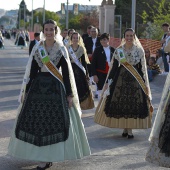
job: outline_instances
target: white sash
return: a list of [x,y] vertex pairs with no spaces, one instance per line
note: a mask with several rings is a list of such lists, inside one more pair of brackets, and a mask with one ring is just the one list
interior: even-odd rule
[[63,41],[65,46],[66,45],[67,45],[69,41],[68,40],[66,37]]
[[69,53],[71,57],[71,58],[74,62],[84,73],[86,76],[86,71],[84,67],[83,67],[81,63],[76,56],[71,46],[69,46]]
[[24,35],[21,33],[19,37],[22,37],[25,41],[25,35]]
[[54,68],[57,72],[57,73],[61,75],[58,69],[53,63],[53,62],[50,61],[49,56],[48,56],[46,51],[44,47],[45,46],[40,45],[39,47],[38,45],[38,51],[40,55],[42,61],[47,70],[59,81],[60,81],[63,86],[63,87],[66,93],[65,87],[63,83],[60,78],[56,77],[58,76],[54,74],[55,73],[53,69],[53,72],[49,69],[50,67],[48,69],[48,63],[52,64],[53,68],[52,69]]

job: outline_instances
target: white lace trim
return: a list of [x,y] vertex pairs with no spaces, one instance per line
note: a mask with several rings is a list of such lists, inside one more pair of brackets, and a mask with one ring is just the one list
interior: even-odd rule
[[[146,62],[143,49],[135,45],[133,45],[132,49],[129,53],[125,51],[125,50],[124,46],[118,48],[123,48],[123,49],[125,56],[126,59],[129,64],[134,65],[138,64],[141,61],[143,76],[143,77],[145,81],[146,86],[148,87],[150,101],[152,99],[151,95],[150,86],[149,84],[147,71]],[[115,52],[114,55],[115,53],[114,58],[117,59],[119,62],[119,58],[117,54]]]
[[164,153],[160,153],[160,150],[158,146],[158,138],[154,138],[156,139],[152,139],[150,146],[146,155],[146,161],[150,162],[157,165],[164,167],[166,167],[170,168],[170,157],[166,157]]
[[[55,64],[53,65],[57,65],[59,62],[62,56],[62,52],[60,48],[56,48],[57,44],[55,43],[49,55],[50,60]],[[43,65],[43,64],[40,56],[38,51],[37,49],[34,55],[35,59],[37,62],[40,68],[41,67],[42,69]]]
[[[84,51],[83,47],[79,46],[78,50],[73,52],[75,53],[75,54],[77,58],[78,59],[82,58],[81,57],[84,53]],[[70,58],[71,62],[74,63],[74,61],[72,61],[71,56]],[[70,46],[68,46],[67,48],[68,50]],[[70,54],[68,55],[70,56]],[[69,51],[68,52],[69,54]]]

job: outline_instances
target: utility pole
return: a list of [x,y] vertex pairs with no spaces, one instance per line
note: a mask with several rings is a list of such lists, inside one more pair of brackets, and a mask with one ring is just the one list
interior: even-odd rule
[[67,0],[67,4],[66,17],[66,27],[68,30],[68,19],[69,15],[68,6],[68,2],[69,4],[68,0]]
[[26,16],[25,18],[26,13],[25,15],[26,11],[26,5],[24,3],[24,31],[25,29],[25,20]]
[[21,6],[19,4],[19,30],[20,28],[21,16]]
[[45,0],[44,0],[44,4],[43,13],[43,24],[45,21]]
[[132,10],[131,23],[131,28],[135,30],[135,25],[136,11],[136,0],[132,0]]
[[33,0],[32,1],[32,13],[31,26],[31,31],[33,31]]

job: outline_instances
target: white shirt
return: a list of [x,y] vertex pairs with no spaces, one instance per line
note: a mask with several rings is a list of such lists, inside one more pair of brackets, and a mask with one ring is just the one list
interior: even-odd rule
[[110,59],[111,53],[110,46],[106,47],[103,47],[103,48],[105,52],[108,64],[110,65]]
[[161,40],[163,40],[165,37],[165,42],[163,43],[161,49],[165,49],[163,48],[167,45],[168,39],[169,41],[170,36],[166,35],[164,38],[164,35],[163,35]]
[[93,44],[92,52],[93,50],[93,53],[96,47],[96,42],[97,38],[92,38]]

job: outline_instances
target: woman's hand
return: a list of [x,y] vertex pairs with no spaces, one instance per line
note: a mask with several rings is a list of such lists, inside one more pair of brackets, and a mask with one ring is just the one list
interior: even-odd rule
[[94,74],[93,79],[95,83],[98,83],[99,80],[96,74],[95,76]]
[[71,108],[73,104],[73,97],[72,96],[68,96],[67,99],[69,108]]

